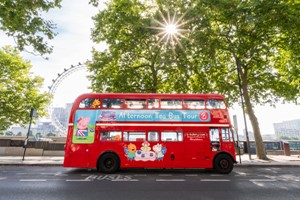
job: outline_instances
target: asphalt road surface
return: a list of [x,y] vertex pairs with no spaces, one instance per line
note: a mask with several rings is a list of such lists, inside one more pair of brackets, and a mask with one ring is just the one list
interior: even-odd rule
[[30,200],[37,199],[41,200],[62,199],[68,199],[72,200],[83,199],[87,200],[91,199],[104,200],[138,200],[149,199],[157,200],[161,199],[170,200],[187,200],[191,199],[202,200],[222,199],[257,200],[261,199],[266,200],[279,200],[300,199],[300,168],[284,167],[279,168],[269,167],[262,168],[256,167],[236,167],[230,175],[221,175],[203,170],[125,170],[121,171],[116,174],[103,174],[93,170],[71,169],[65,169],[61,167],[15,166],[0,166],[0,200]]

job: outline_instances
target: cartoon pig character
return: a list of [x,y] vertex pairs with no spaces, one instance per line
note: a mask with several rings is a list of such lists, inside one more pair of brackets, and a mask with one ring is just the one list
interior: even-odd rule
[[89,122],[90,120],[90,118],[88,117],[86,118],[82,117],[81,117],[77,120],[78,124],[78,129],[81,130],[86,130]]
[[153,146],[153,149],[157,155],[157,160],[163,160],[164,156],[165,152],[166,154],[167,149],[160,144],[157,144]]

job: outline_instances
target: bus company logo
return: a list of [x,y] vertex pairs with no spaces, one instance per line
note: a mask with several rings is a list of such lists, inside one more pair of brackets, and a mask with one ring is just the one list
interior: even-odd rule
[[102,121],[112,121],[116,120],[117,116],[116,118],[116,113],[112,111],[102,111],[102,112],[99,117],[101,120]]
[[76,136],[83,137],[87,137],[88,135],[88,130],[86,129],[87,130],[83,130],[77,129],[76,134]]
[[207,121],[209,118],[209,113],[206,111],[201,111],[199,114],[199,116],[200,120],[205,121]]

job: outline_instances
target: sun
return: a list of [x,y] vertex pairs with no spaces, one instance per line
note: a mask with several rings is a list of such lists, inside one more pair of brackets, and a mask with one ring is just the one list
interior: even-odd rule
[[161,13],[163,12],[159,11],[161,18],[160,20],[154,19],[155,26],[148,27],[148,28],[155,29],[159,31],[155,36],[160,38],[158,39],[157,45],[162,44],[160,43],[165,42],[165,44],[171,44],[173,48],[174,49],[176,45],[179,45],[182,49],[183,47],[180,41],[181,38],[186,38],[183,34],[189,30],[185,29],[184,28],[184,24],[185,25],[191,20],[187,21],[182,20],[184,19],[185,14],[179,17],[176,16],[176,12],[175,14],[171,16],[169,12],[167,12],[166,16]]
[[168,24],[165,26],[165,30],[164,30],[166,34],[171,35],[179,34],[179,32],[177,26],[174,24]]

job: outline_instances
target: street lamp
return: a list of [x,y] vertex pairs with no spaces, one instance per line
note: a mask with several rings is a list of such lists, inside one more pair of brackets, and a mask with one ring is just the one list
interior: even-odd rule
[[37,111],[33,108],[31,108],[30,115],[30,121],[28,130],[26,139],[25,139],[23,147],[24,147],[23,158],[22,160],[24,161],[26,150],[28,142],[29,134],[30,134],[30,130],[32,122],[33,117],[36,117],[37,115]]

